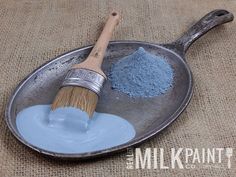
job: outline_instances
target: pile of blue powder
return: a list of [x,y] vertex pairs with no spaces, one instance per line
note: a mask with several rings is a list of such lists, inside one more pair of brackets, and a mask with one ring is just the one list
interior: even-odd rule
[[125,93],[132,97],[152,97],[157,96],[164,93],[172,86],[173,80],[173,70],[170,65],[166,60],[162,58],[149,53],[143,49],[145,48],[140,47],[139,49],[132,54],[121,59],[112,66],[111,71],[109,75],[109,80],[110,78],[112,84],[112,88]]

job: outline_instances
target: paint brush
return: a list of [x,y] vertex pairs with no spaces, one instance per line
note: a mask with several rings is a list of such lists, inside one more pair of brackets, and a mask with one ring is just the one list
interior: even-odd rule
[[78,108],[88,113],[89,117],[92,117],[96,107],[98,100],[98,96],[100,92],[104,82],[106,80],[106,76],[102,70],[101,67],[106,50],[110,39],[115,28],[118,24],[120,20],[120,15],[116,12],[112,12],[109,17],[103,29],[103,30],[96,43],[86,60],[79,64],[74,65],[68,72],[62,84],[60,89],[53,102],[51,108],[53,110],[60,107],[73,107]]

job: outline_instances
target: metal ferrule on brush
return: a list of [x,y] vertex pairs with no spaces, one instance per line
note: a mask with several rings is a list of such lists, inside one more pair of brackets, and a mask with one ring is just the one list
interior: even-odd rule
[[99,95],[104,82],[105,82],[106,78],[100,74],[94,71],[88,69],[78,68],[73,68],[69,70],[62,84],[62,87],[67,86],[77,86],[86,88],[94,92]]

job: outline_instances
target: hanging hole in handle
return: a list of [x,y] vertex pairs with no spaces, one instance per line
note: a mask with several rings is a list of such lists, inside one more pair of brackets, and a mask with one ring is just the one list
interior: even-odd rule
[[217,16],[222,16],[226,14],[223,13],[219,13],[221,14],[217,14]]
[[113,11],[112,16],[116,16],[117,14],[118,13],[114,12]]
[[228,14],[228,12],[219,12],[217,15],[218,17]]

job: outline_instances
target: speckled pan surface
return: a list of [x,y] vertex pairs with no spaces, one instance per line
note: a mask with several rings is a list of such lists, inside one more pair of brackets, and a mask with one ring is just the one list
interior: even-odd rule
[[104,112],[118,115],[128,120],[134,127],[136,131],[136,137],[125,144],[111,148],[89,153],[77,154],[68,154],[56,153],[43,150],[30,144],[23,139],[17,130],[16,125],[16,116],[18,112],[27,107],[38,104],[47,104],[51,103],[58,90],[61,83],[66,73],[71,66],[84,60],[92,48],[91,46],[80,48],[62,55],[48,62],[34,71],[19,84],[11,96],[7,106],[5,119],[9,128],[16,138],[27,146],[37,151],[50,156],[66,159],[85,159],[97,157],[124,150],[128,147],[138,144],[155,135],[166,127],[178,117],[186,107],[191,98],[193,83],[191,71],[185,61],[184,55],[189,46],[198,38],[214,27],[233,20],[233,15],[225,10],[215,10],[208,14],[186,32],[181,38],[170,44],[159,45],[144,42],[132,41],[115,41],[110,43],[102,67],[106,74],[109,73],[110,65],[123,57],[132,53],[140,47],[142,47],[150,53],[164,57],[170,64],[174,70],[174,85],[167,93],[153,98],[131,98],[127,95],[111,89],[111,85],[109,81],[105,82],[97,108],[97,112]]

